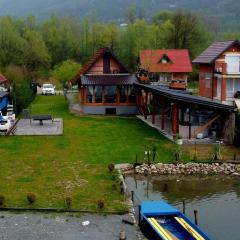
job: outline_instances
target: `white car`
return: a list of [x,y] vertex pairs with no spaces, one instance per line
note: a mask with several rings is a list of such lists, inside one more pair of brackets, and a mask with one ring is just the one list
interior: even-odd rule
[[2,114],[0,111],[0,132],[6,132],[10,129],[11,123],[10,125],[10,121],[9,121],[7,116],[2,116]]
[[43,84],[42,89],[42,94],[45,95],[55,95],[55,86],[54,86],[51,84]]
[[7,92],[8,90],[8,89],[1,86],[0,87],[0,91]]

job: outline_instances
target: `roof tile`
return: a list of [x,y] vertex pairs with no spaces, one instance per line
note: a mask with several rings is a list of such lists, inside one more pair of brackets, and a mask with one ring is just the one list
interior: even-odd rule
[[131,85],[136,82],[137,82],[135,75],[131,74],[112,74],[94,75],[87,74],[81,76],[81,84],[84,85]]
[[219,41],[221,42],[216,42],[211,45],[204,51],[195,59],[194,58],[193,63],[203,63],[210,64],[214,61],[224,52],[233,45],[236,44],[240,44],[239,41]]
[[[141,50],[140,53],[140,62],[144,69],[150,72],[160,72],[179,73],[183,73],[192,72],[192,67],[190,59],[188,50],[184,49],[169,49],[165,50]],[[165,55],[170,59],[170,63],[163,63],[159,62],[164,55]]]

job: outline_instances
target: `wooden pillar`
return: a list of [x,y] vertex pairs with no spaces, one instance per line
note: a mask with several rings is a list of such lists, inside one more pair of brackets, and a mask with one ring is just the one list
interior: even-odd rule
[[80,97],[81,103],[84,103],[84,89],[83,85],[80,89]]
[[146,92],[145,97],[145,105],[144,109],[145,109],[144,113],[145,121],[147,119],[148,105],[148,92]]
[[93,86],[93,94],[92,103],[95,103],[95,98],[96,100],[95,93],[95,86]]
[[156,118],[156,98],[153,94],[152,105],[152,124],[155,124]]
[[106,102],[105,101],[105,88],[106,87],[102,86],[102,103]]
[[129,86],[125,86],[126,89],[127,87],[127,92],[126,101],[128,104],[129,100]]
[[87,88],[86,90],[87,86],[84,86],[83,88],[84,96],[83,103],[87,103]]
[[221,99],[222,103],[224,101],[226,101],[226,78],[224,75],[221,80]]
[[172,132],[173,136],[176,136],[178,132],[178,110],[177,103],[174,103],[172,107]]
[[117,103],[120,103],[120,90],[118,86],[116,89],[116,93],[117,97],[116,95],[117,101]]
[[161,128],[163,132],[165,129],[165,116],[166,112],[165,105],[165,99],[163,98],[162,104],[162,108],[161,123]]
[[139,92],[139,110],[141,114],[143,114],[142,107],[142,92]]
[[191,123],[191,117],[192,109],[190,104],[189,109],[189,138],[190,140],[192,135],[191,134],[192,130]]

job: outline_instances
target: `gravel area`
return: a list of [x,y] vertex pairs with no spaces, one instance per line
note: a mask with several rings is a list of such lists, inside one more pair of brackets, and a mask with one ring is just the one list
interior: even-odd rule
[[[67,216],[66,214],[57,215],[45,214],[33,214],[25,213],[18,214],[7,212],[0,212],[0,240],[97,240],[118,240],[121,229],[126,232],[127,239],[132,240],[138,239],[139,233],[137,227],[122,223],[122,219],[126,218],[126,216],[113,215],[109,216],[102,216],[90,214],[85,214],[78,217]],[[90,221],[89,225],[84,226],[83,221]]]

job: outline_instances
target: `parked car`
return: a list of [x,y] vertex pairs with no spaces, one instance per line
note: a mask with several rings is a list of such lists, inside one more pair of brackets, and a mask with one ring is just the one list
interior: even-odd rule
[[0,86],[0,91],[8,92],[7,91],[9,90],[7,88]]
[[7,117],[2,116],[1,111],[0,113],[0,132],[7,132],[9,130],[11,125],[9,119],[8,121]]
[[43,84],[42,89],[42,94],[45,95],[55,95],[55,86],[54,86],[51,84]]

